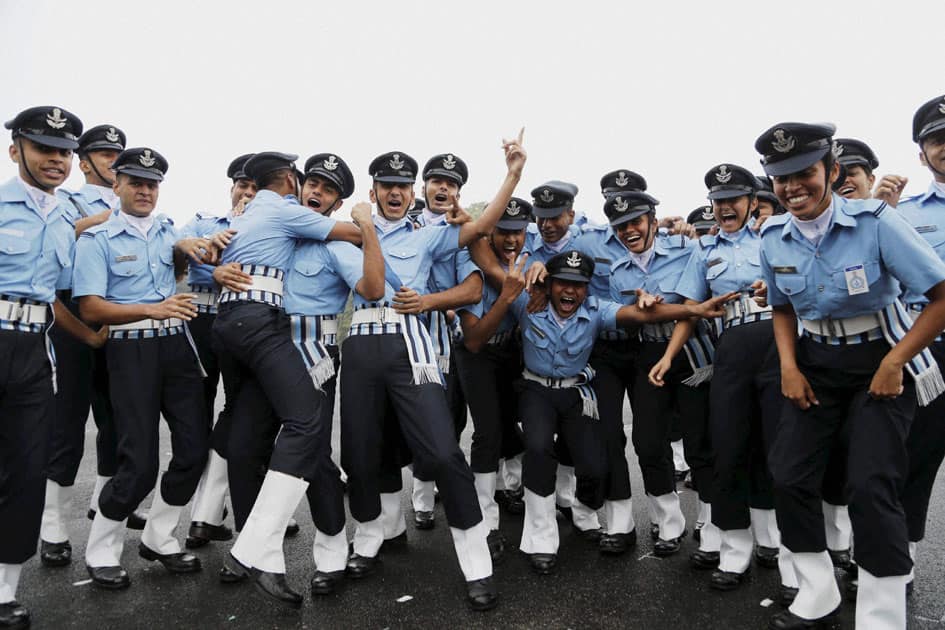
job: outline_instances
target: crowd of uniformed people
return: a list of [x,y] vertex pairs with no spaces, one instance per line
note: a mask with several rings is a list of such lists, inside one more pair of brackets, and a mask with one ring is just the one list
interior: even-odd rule
[[[270,151],[238,156],[229,164],[230,211],[198,214],[180,229],[156,208],[169,161],[153,147],[128,148],[122,129],[109,123],[85,130],[79,118],[59,106],[30,107],[6,123],[18,175],[0,187],[0,612],[0,628],[29,627],[30,611],[16,600],[21,567],[38,551],[43,566],[66,566],[73,560],[67,518],[90,412],[97,426],[97,473],[84,560],[94,586],[127,589],[132,580],[120,561],[127,528],[141,530],[138,555],[177,574],[202,570],[194,549],[235,537],[225,520],[231,508],[237,535],[218,572],[221,583],[249,583],[277,602],[298,607],[304,599],[287,580],[282,540],[300,530],[293,516],[304,496],[314,524],[312,597],[334,592],[342,580],[371,576],[384,547],[406,540],[402,468],[411,468],[415,528],[435,528],[434,501],[441,500],[472,610],[488,610],[498,603],[492,564],[517,546],[538,576],[556,572],[560,515],[604,554],[624,554],[636,544],[625,424],[638,460],[655,556],[678,554],[691,531],[690,564],[721,592],[739,588],[753,565],[779,571],[781,610],[770,619],[770,628],[837,628],[843,595],[855,603],[858,629],[904,628],[916,546],[923,539],[932,485],[945,453],[945,340],[945,95],[917,108],[912,139],[933,179],[926,193],[902,198],[907,179],[890,174],[876,181],[877,157],[861,140],[836,138],[834,125],[779,122],[756,138],[763,175],[729,162],[713,166],[703,175],[709,203],[684,217],[659,219],[644,176],[625,168],[606,173],[600,181],[607,224],[597,225],[575,210],[578,187],[556,179],[516,197],[526,160],[522,135],[501,142],[507,171],[492,200],[475,219],[458,202],[470,172],[460,156],[444,152],[420,164],[406,152],[388,151],[370,162],[370,201],[354,204],[349,223],[331,217],[354,192],[353,171],[337,153],[315,153],[298,170],[295,155]],[[685,516],[677,493],[679,437],[698,511]],[[159,417],[170,429],[171,461],[159,471]],[[500,513],[522,520],[521,541],[509,541],[499,530]],[[76,158],[87,183],[75,192],[61,188]],[[332,457],[331,437],[336,397],[340,404],[340,457]],[[468,458],[458,445],[469,416],[474,429]],[[219,381],[226,395],[220,414],[213,417]],[[182,518],[190,524],[183,542],[175,533]],[[347,534],[345,496],[355,532]],[[350,326],[339,324],[350,303]]]

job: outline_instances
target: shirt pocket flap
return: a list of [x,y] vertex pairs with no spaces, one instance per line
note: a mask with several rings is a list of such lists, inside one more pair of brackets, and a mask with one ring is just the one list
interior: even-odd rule
[[775,283],[778,289],[785,295],[794,295],[803,292],[806,287],[806,277],[798,274],[775,274]]

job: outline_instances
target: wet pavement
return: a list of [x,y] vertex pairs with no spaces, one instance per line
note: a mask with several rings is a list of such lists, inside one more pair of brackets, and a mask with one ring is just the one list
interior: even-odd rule
[[[632,463],[634,510],[639,535],[637,547],[621,557],[601,556],[595,547],[575,534],[571,526],[559,519],[561,538],[558,573],[551,576],[536,576],[530,571],[526,557],[515,549],[521,533],[522,518],[503,514],[501,528],[511,546],[494,572],[500,592],[500,606],[483,614],[469,611],[464,603],[465,590],[441,506],[437,504],[435,530],[421,531],[414,529],[408,495],[404,493],[408,542],[400,548],[384,551],[376,574],[360,581],[347,581],[337,594],[313,599],[307,586],[314,569],[311,551],[314,529],[304,501],[296,514],[302,532],[284,542],[289,582],[306,597],[301,610],[283,608],[256,592],[252,584],[222,585],[216,577],[229,543],[214,543],[196,552],[203,562],[203,572],[191,575],[170,575],[158,563],[145,561],[136,555],[140,532],[128,531],[122,561],[132,580],[131,588],[118,592],[102,591],[90,585],[83,560],[90,522],[85,516],[94,481],[94,424],[89,421],[85,453],[68,519],[74,558],[70,567],[42,568],[37,554],[24,568],[17,597],[32,610],[34,628],[450,628],[700,628],[761,629],[777,608],[778,572],[753,565],[748,581],[737,590],[723,594],[708,587],[709,572],[696,572],[688,566],[688,555],[697,545],[688,535],[679,554],[665,559],[653,557],[642,485],[635,459]],[[931,506],[927,538],[918,548],[915,590],[909,605],[909,628],[922,629],[945,628],[945,475],[940,474]],[[698,503],[693,492],[679,486],[687,519],[694,520]],[[843,604],[843,627],[853,628],[853,604]],[[186,534],[189,510],[178,529],[181,541]],[[162,445],[169,449],[166,427],[162,427]],[[462,438],[468,453],[470,427]]]

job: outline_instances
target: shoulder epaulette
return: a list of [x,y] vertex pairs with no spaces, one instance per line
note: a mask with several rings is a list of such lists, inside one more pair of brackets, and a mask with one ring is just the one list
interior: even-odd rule
[[761,232],[762,236],[766,231],[775,227],[783,227],[790,217],[789,213],[783,213],[785,214],[770,216],[764,223],[761,228]]
[[80,237],[89,237],[94,238],[96,234],[104,232],[106,228],[107,221],[102,223],[88,228],[81,232]]
[[211,219],[216,220],[222,217],[216,215],[209,212],[203,211],[198,211],[195,215],[197,219],[205,220],[206,219]]
[[717,245],[718,240],[717,235],[706,234],[698,238],[699,245],[703,249]]

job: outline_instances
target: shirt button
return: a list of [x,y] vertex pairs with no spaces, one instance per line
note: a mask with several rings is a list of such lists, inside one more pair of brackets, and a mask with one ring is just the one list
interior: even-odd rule
[[818,291],[822,293],[825,289],[824,285],[819,285],[818,287]]
[[151,264],[151,268],[156,268],[157,265],[153,263]]
[[735,245],[734,249],[735,248],[736,249],[740,249],[740,245]]
[[737,267],[741,267],[741,263],[736,263],[735,267],[736,266]]
[[820,258],[821,256],[820,257],[820,252],[818,251],[816,252],[815,253],[815,258]]

